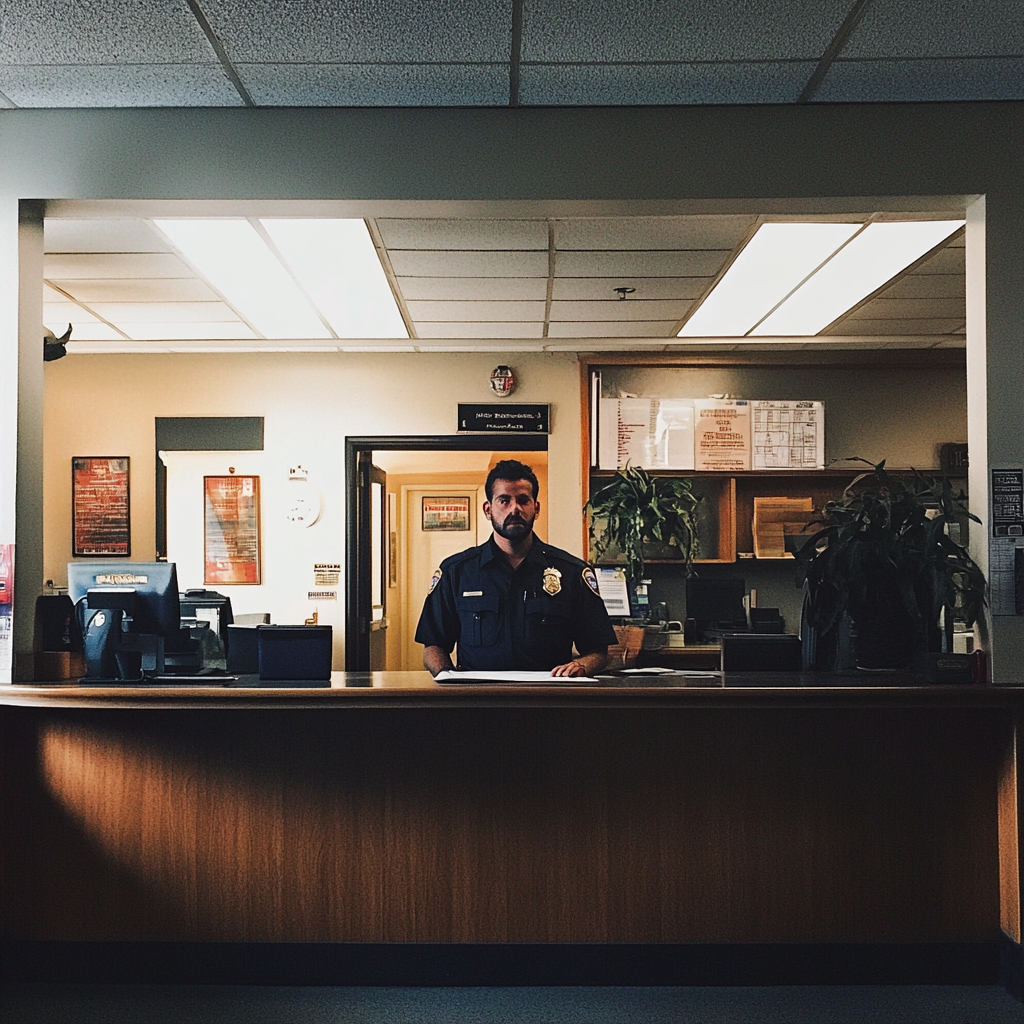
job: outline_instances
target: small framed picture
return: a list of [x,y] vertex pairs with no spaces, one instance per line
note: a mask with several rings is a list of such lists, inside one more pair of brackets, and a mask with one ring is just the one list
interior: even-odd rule
[[222,585],[241,584],[261,584],[260,477],[247,475],[226,476],[204,476],[204,584]]
[[461,496],[423,496],[422,501],[422,531],[470,531],[470,498]]
[[131,553],[129,477],[129,457],[72,457],[72,557],[86,557],[105,556],[128,558]]

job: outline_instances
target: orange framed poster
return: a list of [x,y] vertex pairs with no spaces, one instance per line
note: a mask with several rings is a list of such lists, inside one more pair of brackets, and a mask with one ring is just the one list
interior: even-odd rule
[[261,584],[260,481],[259,476],[233,475],[229,476],[204,476],[204,584],[236,585]]

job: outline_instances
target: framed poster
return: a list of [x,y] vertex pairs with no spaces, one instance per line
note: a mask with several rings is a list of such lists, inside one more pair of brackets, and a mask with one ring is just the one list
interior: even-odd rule
[[204,584],[257,584],[261,583],[260,480],[258,476],[232,475],[228,476],[204,476]]
[[470,497],[424,496],[422,500],[422,531],[468,531],[470,527]]
[[109,556],[127,558],[130,554],[129,457],[72,457],[72,557]]

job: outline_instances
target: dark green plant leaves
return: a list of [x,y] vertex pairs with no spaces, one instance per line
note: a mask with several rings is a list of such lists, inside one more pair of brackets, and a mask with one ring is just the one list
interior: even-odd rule
[[594,556],[598,561],[613,543],[626,558],[628,577],[638,579],[643,575],[644,562],[643,543],[648,542],[666,543],[678,548],[681,562],[689,575],[697,549],[697,511],[701,498],[692,492],[692,482],[685,478],[653,477],[642,468],[627,465],[608,483],[592,494],[584,509],[589,521]]

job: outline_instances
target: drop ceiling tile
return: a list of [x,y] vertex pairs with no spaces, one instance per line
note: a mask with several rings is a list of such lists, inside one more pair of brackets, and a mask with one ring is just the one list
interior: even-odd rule
[[180,258],[173,254],[62,254],[44,256],[44,277],[64,287],[61,283],[73,280],[125,278],[194,278],[195,274]]
[[966,292],[966,283],[965,274],[924,274],[914,273],[903,277],[884,292],[884,298],[963,298]]
[[814,102],[918,102],[1024,99],[1024,57],[1007,58],[886,60],[870,61],[836,61],[831,66],[814,98]]
[[542,323],[514,322],[495,323],[429,322],[421,325],[417,324],[417,334],[422,338],[540,338],[544,335]]
[[547,283],[545,278],[476,278],[402,277],[397,279],[400,293],[406,301],[423,300],[545,300]]
[[863,305],[849,315],[851,320],[897,318],[956,318],[965,316],[965,300],[961,298],[892,298],[887,293]]
[[816,67],[816,62],[794,62],[769,63],[671,64],[522,64],[520,71],[520,100],[523,105],[686,105],[791,103],[796,101]]
[[491,250],[504,251],[525,250],[546,251],[548,247],[548,228],[545,220],[481,219],[401,219],[383,218],[376,221],[382,239],[389,250]]
[[848,318],[828,332],[826,336],[838,337],[847,335],[854,336],[884,335],[888,336],[911,335],[937,335],[950,333],[956,330],[962,321],[954,318],[946,319],[858,319]]
[[548,267],[548,256],[546,252],[454,252],[397,250],[388,254],[396,276],[454,277],[547,277]]
[[89,304],[99,302],[194,302],[215,301],[220,297],[200,278],[162,278],[59,280],[55,282],[66,292],[79,301]]
[[953,335],[942,339],[933,346],[936,348],[964,348],[966,344],[966,338],[962,335]]
[[46,253],[138,253],[171,252],[171,246],[144,220],[136,218],[111,218],[78,220],[47,218],[44,222],[44,249]]
[[676,321],[608,321],[585,323],[550,323],[548,336],[552,338],[580,338],[649,337],[662,339],[673,338]]
[[62,108],[91,107],[242,106],[242,101],[220,64],[111,66],[110,65],[53,67],[43,66],[0,66],[0,90],[20,107],[53,107]]
[[83,341],[123,341],[125,336],[113,328],[99,321],[72,321],[74,327],[72,335],[71,344]]
[[411,317],[417,325],[427,321],[450,322],[476,322],[493,321],[497,322],[544,321],[545,301],[471,301],[467,302],[447,301],[411,301],[406,303]]
[[524,0],[522,57],[528,61],[697,61],[799,58],[818,60],[846,15],[850,5],[843,0],[774,0],[769,5],[760,0],[704,0],[700,3],[682,3],[674,0]]
[[628,277],[711,277],[717,274],[730,253],[716,250],[693,250],[674,252],[558,252],[556,259],[556,278],[594,277],[620,277],[624,280]]
[[552,297],[556,300],[591,300],[618,299],[614,289],[621,286],[635,288],[625,301],[661,299],[694,299],[702,295],[710,287],[713,277],[646,278],[594,277],[590,278],[556,278],[553,283]]
[[566,219],[557,221],[556,246],[560,251],[579,250],[643,250],[704,249],[733,250],[751,230],[757,218],[749,216],[714,216],[710,217],[621,217]]
[[508,104],[509,95],[509,64],[321,64],[241,63],[234,66],[255,104],[262,106],[489,106]]
[[233,62],[403,62],[508,61],[512,4],[483,0],[372,0],[290,0],[286,3],[253,3],[249,0],[203,0],[202,8]]
[[155,323],[135,323],[123,326],[121,330],[133,340],[196,340],[253,339],[257,336],[247,327],[239,322],[178,323],[174,322]]
[[914,276],[934,274],[955,274],[963,276],[966,272],[965,263],[965,252],[963,248],[956,247],[951,244],[946,246],[925,263],[921,264],[914,272]]
[[126,329],[125,325],[144,323],[177,323],[240,322],[238,315],[223,302],[150,302],[146,303],[95,303],[90,306],[100,317]]
[[978,0],[914,4],[889,0],[869,4],[863,17],[843,48],[842,57],[896,57],[1006,55],[1024,53],[1024,7],[1019,0]]
[[670,320],[674,322],[681,321],[693,305],[691,301],[653,300],[648,301],[631,299],[624,300],[588,301],[554,301],[551,305],[550,320],[554,322],[589,321],[605,321]]
[[216,62],[216,54],[186,4],[177,0],[18,0],[4,0],[0,28],[0,64],[53,65],[83,64]]

